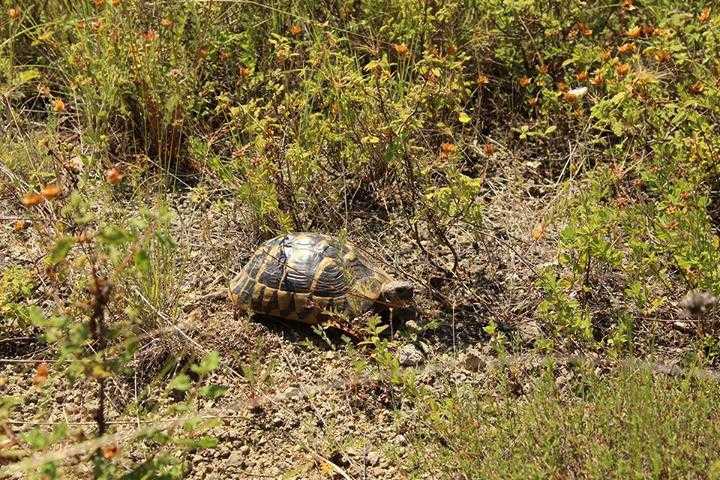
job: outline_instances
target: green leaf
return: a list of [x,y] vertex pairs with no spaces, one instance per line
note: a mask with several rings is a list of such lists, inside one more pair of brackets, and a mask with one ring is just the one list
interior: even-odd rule
[[72,237],[64,237],[56,242],[56,243],[48,258],[48,262],[52,265],[55,265],[63,261],[74,244],[76,240]]
[[210,351],[201,361],[199,365],[195,364],[191,366],[191,370],[199,375],[205,375],[211,372],[216,369],[219,365],[220,359],[219,355],[217,351]]
[[185,374],[179,374],[169,383],[168,387],[171,389],[181,391],[187,391],[191,386],[191,381],[189,377]]
[[215,448],[219,442],[216,438],[208,436],[203,436],[195,439],[186,438],[174,439],[174,444],[182,446],[188,449],[209,448]]
[[120,246],[131,241],[133,237],[127,232],[119,228],[112,226],[110,226],[103,229],[100,234],[100,239],[105,243],[111,246]]
[[146,250],[141,249],[136,252],[134,257],[134,261],[135,265],[141,273],[145,274],[145,275],[149,274],[151,268],[150,259],[148,254]]
[[227,391],[228,387],[213,384],[201,388],[200,393],[203,397],[210,399],[216,399],[224,395]]
[[41,74],[38,70],[34,69],[28,69],[30,70],[25,70],[18,73],[13,82],[15,86],[19,86],[41,76]]
[[471,121],[471,117],[466,113],[463,111],[458,114],[458,119],[461,123],[466,124],[470,122]]

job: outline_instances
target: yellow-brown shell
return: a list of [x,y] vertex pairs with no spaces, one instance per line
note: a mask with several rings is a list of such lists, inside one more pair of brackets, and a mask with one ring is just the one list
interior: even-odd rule
[[241,307],[255,312],[311,324],[318,323],[329,317],[335,316],[352,318],[372,309],[380,294],[382,285],[391,280],[390,276],[369,261],[366,255],[350,244],[329,236],[313,233],[292,233],[273,238],[262,244],[230,285],[231,298]]

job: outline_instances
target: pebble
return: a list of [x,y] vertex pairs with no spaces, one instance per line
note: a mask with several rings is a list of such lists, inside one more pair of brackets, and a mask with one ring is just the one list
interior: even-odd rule
[[412,344],[405,344],[398,352],[398,360],[401,366],[405,367],[416,366],[420,364],[424,361],[424,355]]
[[461,354],[458,360],[462,368],[471,372],[477,372],[483,369],[487,366],[487,362],[483,354],[473,349],[468,350],[468,351]]
[[226,463],[229,466],[236,466],[243,467],[245,464],[245,455],[240,452],[233,452],[227,460]]
[[533,321],[529,321],[520,323],[517,327],[517,331],[521,340],[527,344],[531,343],[543,336],[543,332],[537,323]]
[[377,453],[373,451],[369,451],[366,456],[365,458],[368,465],[373,466],[377,465],[380,461],[380,457]]

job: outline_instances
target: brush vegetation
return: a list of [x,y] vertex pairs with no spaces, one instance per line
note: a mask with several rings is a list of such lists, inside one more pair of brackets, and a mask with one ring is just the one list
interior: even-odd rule
[[[397,457],[398,470],[408,477],[487,478],[530,477],[637,478],[718,476],[717,381],[692,375],[666,376],[616,360],[637,357],[711,370],[718,363],[718,306],[711,301],[720,293],[720,10],[705,0],[575,0],[219,1],[149,2],[137,0],[3,1],[0,24],[0,198],[4,227],[0,282],[0,352],[11,361],[38,357],[53,363],[26,364],[32,389],[0,399],[0,451],[0,475],[24,472],[46,479],[73,475],[100,478],[184,478],[193,471],[185,455],[217,446],[219,419],[200,408],[218,402],[240,381],[252,387],[252,405],[270,391],[272,367],[262,361],[273,342],[243,331],[241,354],[205,336],[197,307],[218,297],[204,288],[222,288],[260,240],[288,231],[323,231],[387,250],[380,254],[417,281],[423,320],[389,338],[373,320],[365,329],[369,340],[356,347],[319,328],[310,336],[352,358],[357,371],[390,392],[389,409],[414,429],[407,439],[414,453]],[[419,368],[402,367],[397,357],[403,343],[447,356],[482,343],[493,358],[533,352],[548,358],[579,353],[599,358],[604,367],[575,373],[570,382],[559,382],[554,368],[528,373],[519,391],[502,368],[482,387],[470,387],[448,374],[444,388],[428,388]],[[91,441],[71,425],[23,425],[22,406],[68,381],[89,385],[94,393]],[[106,405],[135,381],[135,393],[119,413],[139,422],[131,432],[109,421]],[[348,475],[338,458],[314,451],[317,476]],[[191,239],[187,221],[203,214],[216,220]],[[694,306],[681,301],[694,291],[708,301]],[[229,232],[233,241],[213,246]],[[225,324],[233,313],[221,309]]]

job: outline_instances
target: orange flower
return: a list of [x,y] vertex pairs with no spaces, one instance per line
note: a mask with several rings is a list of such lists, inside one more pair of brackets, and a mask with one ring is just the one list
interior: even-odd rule
[[489,156],[490,156],[495,152],[495,148],[493,144],[488,142],[483,145],[483,151],[484,155]]
[[161,19],[160,23],[162,27],[170,29],[174,24],[174,22],[170,19],[166,17],[165,17]]
[[291,35],[296,37],[300,35],[302,32],[302,28],[298,25],[297,24],[293,24],[290,28],[289,30],[291,34]]
[[574,89],[566,91],[563,95],[563,97],[566,102],[573,103],[582,98],[587,92],[587,87],[579,87]]
[[621,54],[631,53],[634,52],[635,48],[635,44],[632,42],[628,42],[618,47],[618,52]]
[[527,87],[532,81],[532,79],[526,76],[522,76],[518,81],[519,85],[523,87]]
[[564,82],[563,81],[560,81],[556,82],[556,84],[557,89],[561,92],[565,92],[569,90],[569,86]]
[[65,110],[65,105],[62,99],[57,98],[52,102],[52,107],[55,112],[61,112]]
[[642,32],[642,28],[639,26],[635,26],[626,31],[625,35],[631,38],[639,38]]
[[41,385],[47,381],[49,374],[49,369],[48,364],[43,362],[38,365],[34,376],[32,380],[35,385]]
[[647,37],[651,36],[656,33],[655,32],[656,30],[654,26],[650,25],[643,25],[642,30],[642,34]]
[[105,4],[105,0],[94,0],[94,2],[93,2],[96,8],[100,8]]
[[630,65],[626,63],[621,63],[615,66],[615,71],[618,76],[624,76],[628,74],[630,70]]
[[700,13],[698,16],[698,20],[702,23],[703,23],[707,22],[710,18],[711,14],[711,8],[709,7],[705,7]]
[[60,195],[61,191],[57,184],[49,184],[42,188],[40,194],[46,199],[50,200],[55,198]]
[[158,39],[158,35],[156,31],[152,29],[149,30],[143,33],[143,37],[146,42],[152,42]]
[[442,143],[440,149],[441,147],[441,153],[445,155],[449,155],[455,152],[457,149],[456,145],[452,143]]
[[98,19],[91,22],[91,25],[92,29],[96,31],[100,29],[103,25],[102,21]]
[[602,72],[597,72],[590,81],[591,84],[595,86],[599,86],[603,84],[605,80]]
[[24,206],[28,208],[39,204],[45,201],[45,197],[37,193],[26,193],[21,200],[21,202]]
[[576,27],[577,29],[583,36],[588,37],[592,35],[593,31],[593,30],[588,27],[585,23],[581,22],[579,22]]
[[113,445],[109,445],[103,446],[101,447],[101,451],[103,456],[106,460],[110,460],[111,459],[117,455],[119,451],[119,447],[115,444],[111,444]]
[[24,230],[30,226],[30,222],[29,222],[25,220],[16,220],[13,227],[14,232],[19,232]]
[[112,6],[116,6],[120,4],[122,0],[111,0],[111,4]]
[[406,44],[405,43],[402,43],[398,44],[392,44],[392,46],[396,53],[400,56],[404,56],[408,54],[409,50]]
[[545,232],[545,226],[543,222],[541,222],[534,227],[531,232],[531,236],[534,241],[536,241],[540,240],[543,236]]
[[107,182],[113,184],[113,185],[117,184],[122,181],[124,175],[117,167],[113,167],[105,171],[105,177]]
[[476,80],[476,83],[481,87],[489,84],[490,80],[488,76],[484,74],[479,74]]
[[607,61],[611,58],[612,54],[612,51],[609,49],[605,49],[600,55],[601,60],[603,61]]
[[703,83],[699,81],[698,81],[688,87],[688,91],[693,94],[695,95],[699,95],[703,93],[704,89],[705,88]]
[[576,79],[577,80],[582,82],[587,80],[589,75],[587,70],[583,70],[585,71],[580,72],[575,75]]
[[239,68],[239,75],[244,78],[246,78],[250,76],[251,74],[252,73],[250,68],[243,66]]
[[536,97],[535,97],[528,99],[528,101],[527,102],[530,107],[535,107],[538,103],[538,98]]
[[659,50],[655,52],[654,56],[655,60],[661,63],[668,62],[666,61],[670,60],[671,56],[670,52],[666,50]]
[[7,13],[8,17],[12,20],[17,20],[21,15],[21,11],[19,7],[14,7],[9,9],[8,8]]
[[627,10],[633,10],[637,8],[634,5],[634,0],[624,0],[623,3],[623,8]]

